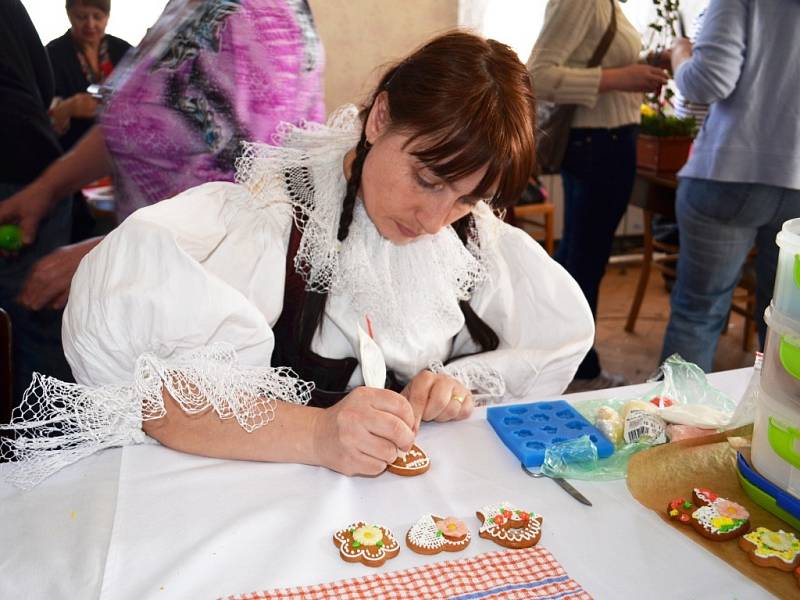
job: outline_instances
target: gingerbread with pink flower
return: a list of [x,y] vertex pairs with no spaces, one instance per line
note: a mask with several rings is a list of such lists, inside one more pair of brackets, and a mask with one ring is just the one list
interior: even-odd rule
[[475,513],[482,524],[479,530],[480,537],[491,540],[504,547],[517,549],[531,547],[537,544],[541,537],[541,527],[544,519],[536,513],[519,509],[506,501],[485,506]]
[[708,488],[694,488],[691,501],[683,498],[674,499],[669,504],[667,510],[670,519],[689,524],[704,537],[716,541],[723,541],[736,538],[750,531],[749,512],[739,504],[719,496]]
[[382,565],[388,560],[395,557],[399,552],[399,544],[389,530],[379,525],[369,524],[362,521],[358,521],[343,529],[336,532],[333,537],[333,542],[339,549],[341,558],[348,562],[360,562],[367,566],[378,567]]
[[449,516],[445,518],[430,514],[425,514],[408,531],[406,537],[406,543],[411,550],[420,554],[432,555],[443,551],[456,552],[463,550],[468,546],[471,540],[471,535],[465,523],[455,517]]

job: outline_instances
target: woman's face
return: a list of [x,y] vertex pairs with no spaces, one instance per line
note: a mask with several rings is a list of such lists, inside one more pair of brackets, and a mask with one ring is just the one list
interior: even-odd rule
[[368,215],[382,236],[396,244],[405,244],[425,234],[434,234],[469,213],[482,198],[471,195],[485,173],[485,167],[457,181],[448,182],[439,178],[413,155],[414,143],[404,147],[410,136],[389,128],[384,94],[376,100],[367,122],[367,139],[372,145],[363,165],[361,185],[361,194]]
[[98,44],[103,38],[107,24],[109,15],[99,9],[93,7],[77,4],[67,11],[71,26],[72,37],[80,44]]

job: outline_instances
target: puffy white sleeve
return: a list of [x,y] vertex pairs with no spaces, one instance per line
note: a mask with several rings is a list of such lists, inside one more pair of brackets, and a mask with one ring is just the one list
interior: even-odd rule
[[259,205],[245,189],[234,184],[216,183],[196,187],[174,198],[136,212],[83,259],[71,283],[70,298],[64,314],[62,334],[65,353],[78,383],[70,384],[37,373],[7,428],[15,432],[14,437],[0,438],[0,456],[17,459],[8,478],[21,487],[30,487],[64,466],[104,448],[146,441],[141,422],[165,415],[162,387],[166,388],[181,408],[189,414],[213,410],[221,418],[234,418],[247,432],[263,426],[274,418],[276,400],[307,403],[312,385],[301,381],[288,368],[269,366],[275,339],[271,330],[282,309],[287,244],[291,225],[291,211],[282,203]]
[[[474,310],[499,336],[499,347],[495,350],[454,360],[447,366],[448,370],[495,370],[505,383],[507,398],[543,398],[560,394],[572,379],[581,361],[592,345],[594,336],[594,322],[589,306],[576,282],[562,267],[549,257],[542,247],[522,230],[500,222],[492,216],[479,217],[479,226],[487,221],[494,232],[484,255],[488,277],[474,293],[470,303]],[[452,356],[462,356],[480,351],[465,328],[456,338]]]
[[231,346],[242,364],[268,367],[274,343],[271,326],[280,314],[283,293],[285,257],[289,220],[277,218],[268,211],[255,211],[245,205],[240,196],[245,192],[235,184],[215,183],[196,187],[174,198],[136,212],[105,238],[82,262],[75,275],[63,322],[63,340],[65,353],[78,383],[92,385],[132,383],[137,359],[146,352],[164,360],[222,343]]

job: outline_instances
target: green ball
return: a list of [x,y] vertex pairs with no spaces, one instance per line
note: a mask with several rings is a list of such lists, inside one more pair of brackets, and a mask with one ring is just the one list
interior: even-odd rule
[[22,235],[20,227],[14,224],[6,224],[4,225],[0,225],[0,249],[11,251],[19,250],[22,246]]

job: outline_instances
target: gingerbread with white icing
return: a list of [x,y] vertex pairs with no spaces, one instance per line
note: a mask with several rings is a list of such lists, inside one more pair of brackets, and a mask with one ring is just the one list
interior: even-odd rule
[[689,524],[699,533],[708,539],[715,541],[724,541],[736,538],[750,531],[749,512],[741,505],[719,496],[707,488],[694,488],[691,501],[681,498],[672,500],[668,505],[667,510],[670,519]]
[[407,476],[414,476],[424,474],[430,467],[430,460],[425,452],[416,445],[412,445],[408,451],[399,455],[395,461],[387,466],[388,471],[398,475]]
[[504,547],[516,549],[532,547],[537,544],[541,536],[541,529],[543,518],[539,515],[533,512],[521,510],[506,502],[485,506],[475,513],[482,524],[479,530],[480,537],[490,540]]
[[406,544],[412,550],[420,554],[432,555],[443,551],[452,552],[457,552],[466,548],[471,540],[471,535],[465,523],[457,518],[449,516],[445,518],[430,514],[426,514],[417,521],[406,534]]
[[358,562],[371,567],[379,567],[399,553],[399,544],[389,530],[379,525],[372,525],[360,521],[336,532],[333,537],[333,543],[338,547],[341,558],[348,562]]
[[760,566],[774,568],[789,572],[800,567],[800,540],[792,533],[781,530],[775,531],[763,527],[759,527],[738,539],[740,548],[746,552],[752,562]]

